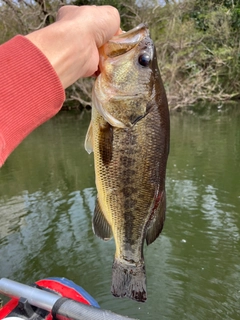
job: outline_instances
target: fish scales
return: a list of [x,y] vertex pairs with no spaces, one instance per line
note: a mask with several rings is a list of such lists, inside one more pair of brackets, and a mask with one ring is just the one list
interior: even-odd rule
[[[118,297],[126,296],[135,300],[143,302],[146,300],[145,266],[143,254],[143,247],[145,239],[148,244],[152,243],[161,232],[165,217],[166,200],[165,195],[165,176],[167,160],[169,149],[169,113],[164,89],[157,66],[156,53],[153,49],[153,45],[145,25],[141,25],[128,33],[135,39],[138,32],[142,33],[137,42],[131,47],[128,42],[124,52],[124,40],[121,44],[120,54],[117,50],[117,45],[113,47],[114,55],[111,61],[111,46],[104,49],[109,52],[103,63],[101,76],[96,80],[93,92],[93,99],[92,118],[85,144],[87,151],[94,151],[95,174],[98,193],[96,206],[93,221],[93,228],[95,233],[105,241],[114,236],[116,249],[112,275],[112,294]],[[136,55],[140,56],[147,53],[151,58],[151,67],[144,71],[136,65]],[[128,63],[121,63],[120,58],[128,54]],[[110,79],[115,87],[109,87]],[[124,85],[124,79],[130,82]],[[133,72],[128,72],[130,67]],[[139,80],[139,72],[142,76]],[[117,72],[113,72],[116,67]]]
[[[152,117],[156,119],[157,112],[151,112],[143,121],[138,123],[135,127],[121,130],[113,127],[113,142],[112,159],[110,163],[106,166],[102,157],[97,155],[99,143],[98,136],[102,134],[99,132],[93,133],[96,138],[96,149],[94,146],[94,152],[96,152],[96,173],[99,173],[101,182],[98,189],[101,188],[106,199],[105,202],[107,206],[105,214],[109,216],[108,220],[112,225],[113,231],[120,244],[127,240],[126,246],[132,242],[138,242],[140,247],[139,250],[141,254],[142,241],[138,239],[143,237],[142,232],[142,221],[149,219],[146,214],[151,206],[152,198],[149,198],[149,193],[155,194],[156,184],[164,187],[164,179],[161,184],[160,175],[160,168],[151,164],[158,163],[161,156],[161,150],[159,149],[160,135],[158,134],[159,130],[153,130],[148,124]],[[133,230],[122,225],[131,223]],[[142,188],[137,187],[141,180]],[[131,255],[125,259],[132,260]],[[118,256],[121,256],[120,252],[116,252]]]

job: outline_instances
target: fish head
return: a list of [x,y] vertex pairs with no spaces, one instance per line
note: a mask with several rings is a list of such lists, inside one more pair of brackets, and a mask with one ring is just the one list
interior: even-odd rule
[[114,37],[99,49],[100,57],[100,64],[99,62],[100,74],[95,83],[93,91],[93,106],[98,110],[105,120],[115,127],[119,127],[123,128],[135,125],[138,121],[146,115],[147,105],[153,96],[155,88],[154,84],[156,79],[155,73],[158,71],[155,48],[152,40],[150,37],[148,27],[144,24],[140,24],[138,27]]

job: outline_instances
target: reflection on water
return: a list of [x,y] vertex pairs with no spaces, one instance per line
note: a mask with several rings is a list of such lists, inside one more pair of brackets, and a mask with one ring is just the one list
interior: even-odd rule
[[71,279],[86,289],[99,303],[102,307],[122,314],[141,319],[240,319],[240,259],[239,255],[240,219],[239,211],[240,205],[239,173],[240,147],[240,114],[236,108],[222,108],[217,110],[209,109],[200,114],[182,114],[172,115],[171,149],[167,174],[167,220],[161,237],[145,250],[147,273],[148,300],[144,305],[125,299],[116,299],[110,294],[111,276],[111,266],[114,254],[114,241],[104,242],[93,235],[91,224],[91,219],[95,201],[96,192],[94,184],[93,159],[83,150],[83,143],[89,120],[89,114],[82,115],[67,113],[62,113],[32,133],[14,152],[0,171],[0,277],[6,277],[25,283],[30,283],[41,278],[51,276],[61,276]]

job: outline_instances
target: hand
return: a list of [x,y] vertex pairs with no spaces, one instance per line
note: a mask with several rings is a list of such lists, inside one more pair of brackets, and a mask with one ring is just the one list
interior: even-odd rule
[[30,41],[40,49],[49,60],[59,77],[65,89],[81,77],[87,77],[92,75],[98,70],[99,58],[98,48],[108,41],[116,34],[120,33],[120,19],[118,11],[114,7],[108,6],[69,6],[60,7],[57,16],[57,21],[49,26],[34,32],[26,36]]

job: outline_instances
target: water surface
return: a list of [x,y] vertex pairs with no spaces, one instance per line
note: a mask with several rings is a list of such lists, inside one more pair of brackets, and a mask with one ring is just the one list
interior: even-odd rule
[[171,148],[167,173],[167,219],[161,236],[145,250],[147,274],[148,302],[142,304],[126,299],[117,299],[110,294],[111,278],[111,266],[114,254],[114,241],[103,242],[92,233],[91,221],[96,195],[92,155],[88,155],[83,148],[84,140],[90,118],[90,113],[79,114],[63,112],[36,130],[14,151],[0,171],[0,277],[6,277],[28,284],[42,278],[51,276],[66,277],[80,285],[96,299],[102,308],[140,319],[190,319],[240,319],[240,209],[240,112],[237,107],[202,108],[202,112],[178,113],[171,116]]

